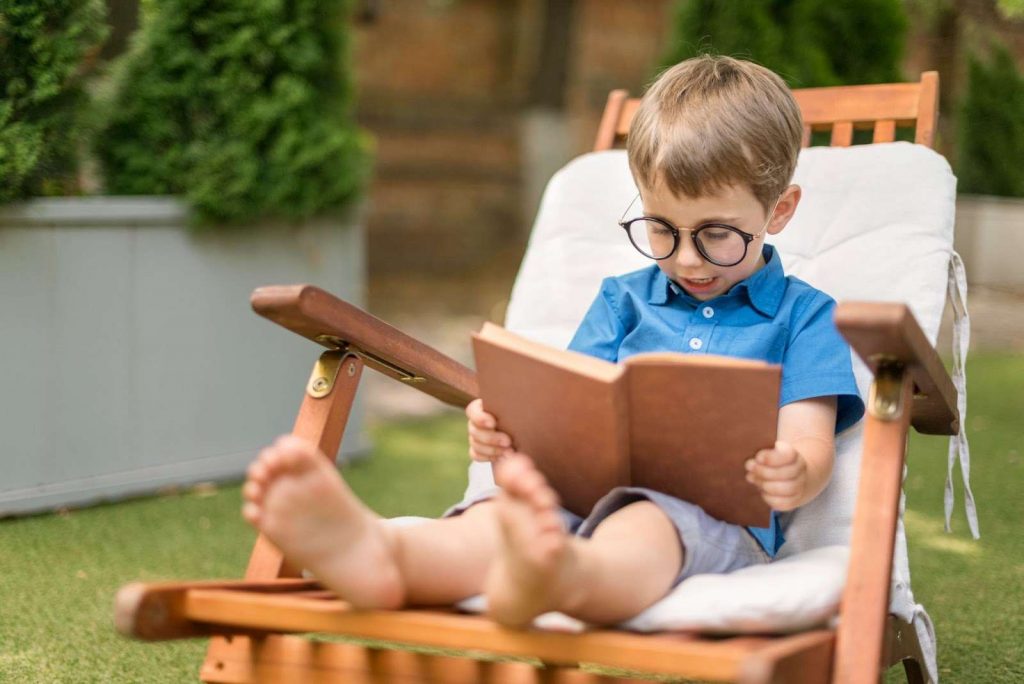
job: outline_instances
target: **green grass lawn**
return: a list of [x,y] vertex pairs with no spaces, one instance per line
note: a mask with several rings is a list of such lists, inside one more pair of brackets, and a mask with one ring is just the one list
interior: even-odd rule
[[[255,535],[240,519],[238,486],[187,492],[26,519],[0,521],[0,682],[193,682],[205,648],[201,641],[143,644],[121,638],[113,631],[111,605],[116,588],[129,581],[240,576]],[[942,488],[945,475],[946,439],[914,436],[911,446],[907,523],[915,593],[937,622],[941,674],[949,682],[1024,682],[1024,649],[1020,635],[1024,630],[1024,547],[1019,543],[1021,514],[1017,504],[1024,466],[1020,416],[1024,415],[1024,357],[983,356],[970,359],[968,372],[971,401],[968,424],[974,461],[973,486],[980,510],[982,540],[974,543],[965,529],[960,488],[953,535],[943,533]],[[346,478],[381,515],[435,515],[462,493],[466,460],[464,425],[460,415],[452,414],[428,420],[379,425],[374,430],[376,448],[372,458],[346,468]]]

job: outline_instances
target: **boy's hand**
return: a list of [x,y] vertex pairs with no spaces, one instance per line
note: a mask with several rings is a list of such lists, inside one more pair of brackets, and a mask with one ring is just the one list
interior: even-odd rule
[[507,434],[496,430],[496,420],[494,416],[483,409],[482,399],[476,398],[466,406],[466,415],[468,419],[469,453],[471,460],[485,462],[493,461],[513,452],[511,438]]
[[787,511],[796,508],[806,492],[808,481],[807,462],[789,442],[777,441],[773,449],[765,449],[758,451],[754,458],[746,462],[746,479],[758,487],[764,499],[775,511]]

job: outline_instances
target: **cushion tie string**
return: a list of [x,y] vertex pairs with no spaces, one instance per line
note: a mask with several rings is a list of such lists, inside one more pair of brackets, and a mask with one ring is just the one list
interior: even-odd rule
[[953,471],[955,462],[959,456],[961,474],[964,487],[965,507],[969,527],[974,540],[980,537],[974,497],[970,485],[970,454],[966,430],[967,408],[965,363],[970,341],[970,321],[966,305],[967,284],[964,266],[960,255],[953,251],[949,262],[947,295],[952,305],[954,317],[953,336],[953,371],[952,378],[957,394],[957,404],[959,415],[959,432],[950,438],[944,497],[945,529],[949,533],[954,504]]

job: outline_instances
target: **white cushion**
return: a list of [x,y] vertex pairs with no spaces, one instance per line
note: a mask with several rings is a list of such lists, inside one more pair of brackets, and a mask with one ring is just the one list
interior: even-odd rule
[[[637,632],[694,631],[714,634],[795,632],[827,624],[835,614],[845,580],[849,554],[849,547],[840,545],[819,548],[778,560],[769,565],[752,566],[726,574],[703,574],[688,578],[668,597],[620,626]],[[586,624],[563,614],[553,612],[540,615],[534,622],[535,627],[560,631],[581,632],[587,628]],[[481,594],[461,602],[458,607],[466,612],[485,612],[487,600]],[[732,599],[737,593],[743,597],[742,603]]]
[[[697,630],[707,633],[764,632],[780,633],[798,631],[826,624],[835,614],[845,581],[849,554],[848,546],[840,545],[819,548],[781,558],[768,565],[751,566],[728,574],[710,574],[696,575],[681,583],[671,595],[623,625],[636,631]],[[734,600],[738,594],[742,601]]]

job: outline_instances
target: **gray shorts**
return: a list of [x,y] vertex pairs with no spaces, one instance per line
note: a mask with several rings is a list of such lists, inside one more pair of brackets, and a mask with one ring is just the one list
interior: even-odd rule
[[[657,491],[636,487],[619,487],[612,490],[596,503],[589,515],[583,518],[563,508],[560,512],[566,529],[569,533],[583,537],[590,537],[603,520],[618,510],[634,502],[645,500],[652,502],[668,517],[675,527],[684,551],[683,565],[673,585],[692,575],[712,573],[725,573],[753,565],[769,563],[770,558],[753,536],[742,526],[723,522],[707,514],[699,506]],[[442,517],[458,515],[474,504],[493,498],[499,490],[495,487],[487,491],[482,491],[448,509]]]

